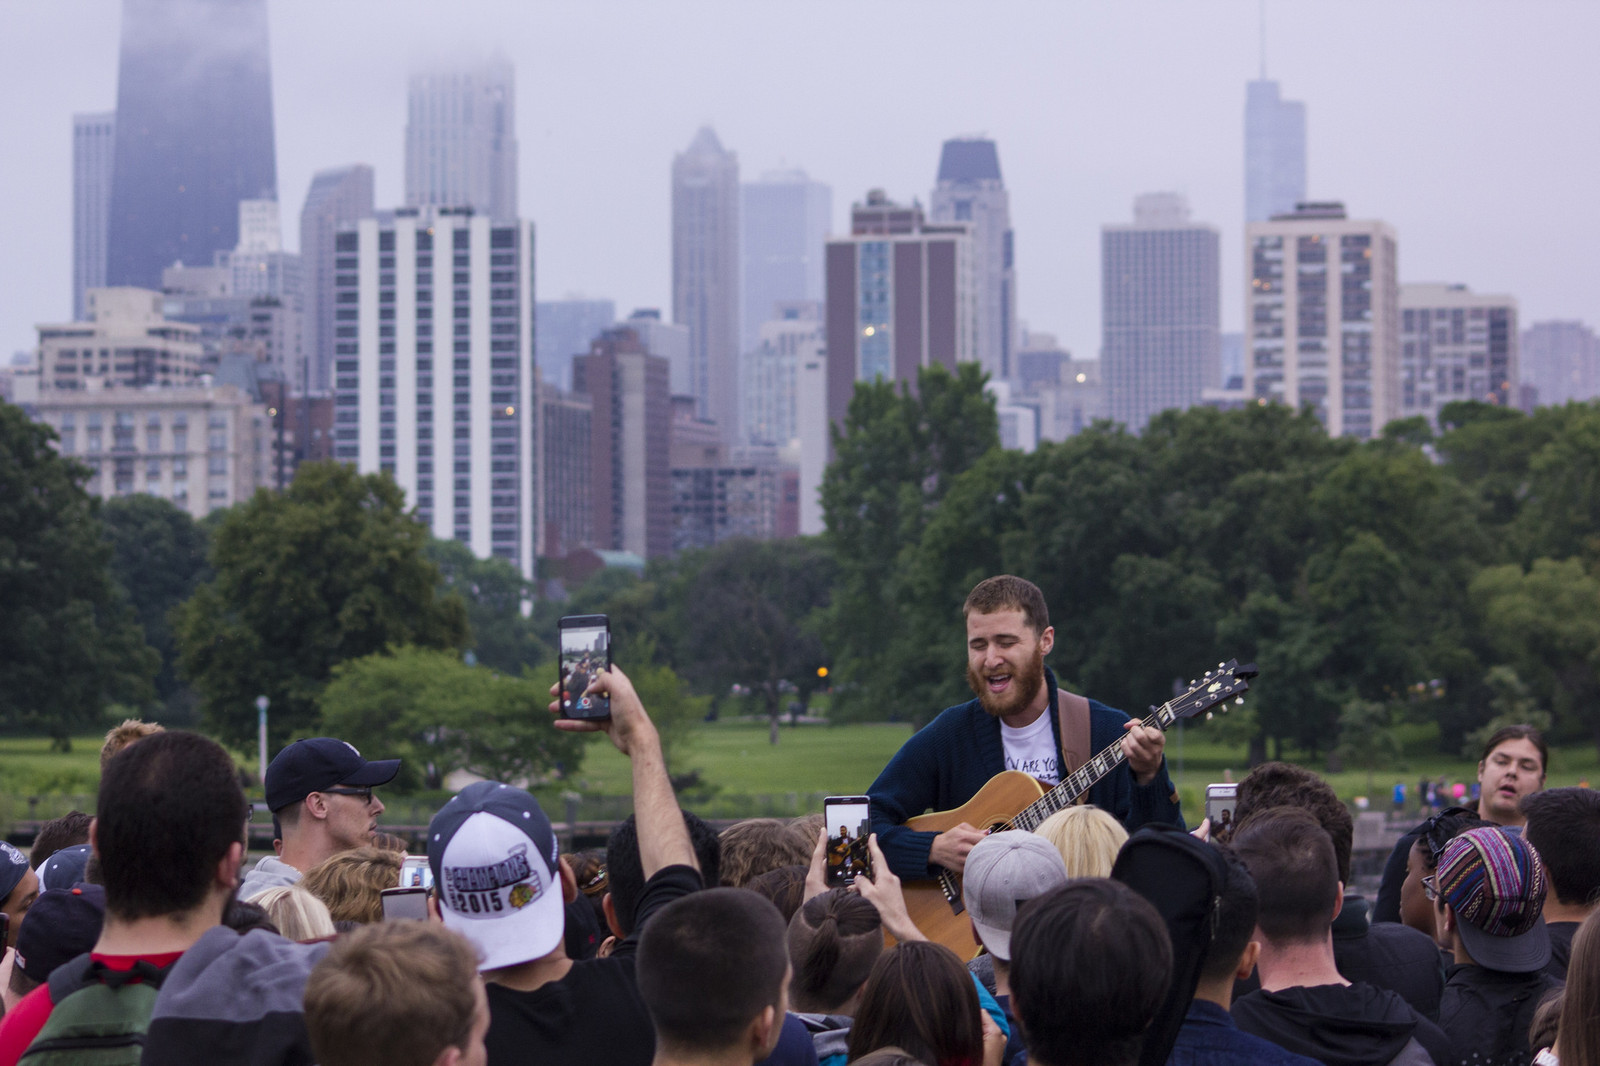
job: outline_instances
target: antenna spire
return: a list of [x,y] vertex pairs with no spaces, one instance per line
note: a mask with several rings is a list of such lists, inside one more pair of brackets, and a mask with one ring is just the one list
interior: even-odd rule
[[1260,62],[1260,79],[1265,81],[1267,68],[1266,59],[1266,0],[1260,0],[1259,9],[1259,40]]

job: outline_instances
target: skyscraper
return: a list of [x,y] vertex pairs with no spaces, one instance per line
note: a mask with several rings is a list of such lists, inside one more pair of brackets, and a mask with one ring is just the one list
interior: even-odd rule
[[87,289],[104,287],[106,283],[106,261],[113,161],[115,148],[115,112],[73,115],[73,221],[74,243],[73,270],[73,316],[81,321],[85,310],[84,297]]
[[1307,174],[1306,112],[1304,102],[1282,100],[1278,83],[1264,78],[1248,82],[1245,122],[1246,223],[1268,221],[1273,215],[1291,211],[1306,198]]
[[971,236],[977,346],[974,356],[994,379],[1009,379],[1015,372],[1012,356],[1016,330],[1015,317],[1016,287],[1013,234],[1009,213],[1009,196],[1002,181],[995,142],[984,138],[958,138],[944,142],[930,212],[935,223],[966,223]]
[[433,535],[465,543],[479,558],[502,557],[532,580],[541,518],[533,325],[534,232],[531,224],[470,214],[467,208],[405,208],[350,224],[335,237],[335,457],[368,472],[390,472]]
[[672,415],[668,360],[647,353],[636,332],[621,324],[595,338],[589,353],[574,360],[575,392],[586,394],[592,401],[589,493],[593,507],[590,530],[597,547],[633,553],[648,559],[671,552],[670,428]]
[[1437,429],[1439,410],[1450,401],[1470,400],[1512,406],[1517,402],[1518,370],[1518,307],[1513,296],[1474,294],[1464,284],[1410,283],[1400,286],[1402,356],[1400,417],[1422,415]]
[[313,177],[300,216],[300,252],[304,279],[305,353],[306,378],[292,383],[304,391],[323,393],[329,390],[334,349],[334,241],[340,226],[374,214],[374,172],[372,166],[357,164],[317,172]]
[[588,352],[593,340],[616,322],[615,303],[608,299],[588,299],[577,295],[558,300],[542,300],[537,302],[535,327],[536,345],[542,378],[563,390],[570,390],[572,386],[572,359]]
[[1139,433],[1153,415],[1170,408],[1186,408],[1200,402],[1202,388],[1213,385],[1219,375],[1219,233],[1214,227],[1189,221],[1188,203],[1177,193],[1153,193],[1136,198],[1134,224],[1102,226],[1102,361],[1111,418]]
[[915,384],[919,369],[937,362],[954,371],[957,363],[975,359],[975,302],[971,245],[967,223],[928,224],[919,205],[904,206],[890,201],[881,189],[870,190],[865,202],[853,205],[850,236],[830,240],[827,247],[826,349],[828,419],[843,422],[857,381],[886,380]]
[[698,416],[715,421],[725,441],[735,441],[738,432],[739,278],[739,191],[737,155],[724,149],[711,128],[702,126],[686,151],[676,156],[672,169],[673,318],[690,329],[690,394],[696,398]]
[[210,264],[216,252],[232,250],[238,243],[238,205],[241,200],[277,199],[275,149],[265,0],[124,0],[106,279],[109,285],[160,288],[162,269],[179,260],[189,264]]
[[405,200],[408,206],[470,207],[501,222],[517,219],[518,148],[515,133],[515,92],[513,67],[500,59],[475,68],[430,70],[411,76],[406,134]]
[[1600,340],[1593,329],[1579,320],[1535,322],[1521,335],[1521,381],[1534,389],[1534,401],[1541,406],[1561,405],[1571,401],[1588,401],[1600,395]]
[[1246,259],[1250,282],[1246,308],[1245,393],[1251,399],[1310,406],[1331,434],[1374,438],[1401,410],[1397,240],[1394,228],[1379,220],[1348,220],[1343,203],[1303,203],[1293,212],[1246,225]]
[[741,186],[742,299],[741,352],[748,353],[759,343],[762,324],[773,319],[776,303],[803,300],[820,301],[823,297],[823,247],[828,235],[832,201],[829,185],[810,180],[803,169],[765,172],[759,181]]

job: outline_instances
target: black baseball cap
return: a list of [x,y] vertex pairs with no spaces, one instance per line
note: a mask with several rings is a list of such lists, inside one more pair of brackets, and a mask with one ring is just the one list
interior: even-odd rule
[[399,759],[367,761],[350,743],[333,738],[319,737],[296,741],[281,751],[266,768],[265,789],[267,806],[273,813],[303,800],[308,794],[337,786],[370,787],[386,784],[394,779],[401,764]]
[[47,981],[51,972],[63,963],[92,950],[100,935],[104,919],[105,901],[104,888],[93,884],[81,884],[71,888],[47,890],[41,893],[19,927],[16,943],[16,965],[30,978],[41,983]]

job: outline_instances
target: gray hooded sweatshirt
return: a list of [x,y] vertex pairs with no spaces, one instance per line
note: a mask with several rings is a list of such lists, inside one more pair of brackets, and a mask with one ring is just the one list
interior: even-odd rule
[[246,874],[237,894],[239,899],[246,902],[270,888],[296,884],[303,877],[302,872],[274,855],[261,858]]

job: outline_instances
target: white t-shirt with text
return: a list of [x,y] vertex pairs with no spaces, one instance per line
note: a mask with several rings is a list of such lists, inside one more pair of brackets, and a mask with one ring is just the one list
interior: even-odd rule
[[1008,726],[1004,721],[1000,722],[1004,751],[1005,769],[1024,772],[1052,786],[1061,782],[1061,771],[1051,715],[1043,712],[1032,724],[1018,729]]

